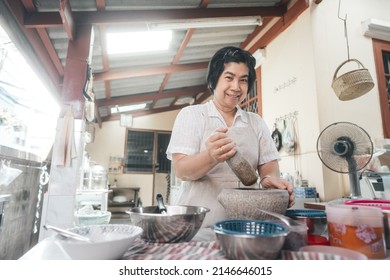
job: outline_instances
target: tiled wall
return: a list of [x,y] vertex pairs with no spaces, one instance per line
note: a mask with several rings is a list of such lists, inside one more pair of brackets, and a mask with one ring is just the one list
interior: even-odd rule
[[[38,242],[38,231],[34,232],[34,225],[37,225],[36,229],[39,230],[39,223],[41,204],[42,199],[38,200],[38,194],[42,195],[46,186],[41,186],[40,181],[41,163],[26,160],[14,159],[7,157],[7,161],[10,160],[10,167],[19,169],[23,172],[9,185],[0,185],[0,195],[11,194],[10,200],[4,203],[4,217],[2,226],[0,229],[0,260],[15,260],[19,258]],[[4,160],[4,158],[0,152],[0,159]]]

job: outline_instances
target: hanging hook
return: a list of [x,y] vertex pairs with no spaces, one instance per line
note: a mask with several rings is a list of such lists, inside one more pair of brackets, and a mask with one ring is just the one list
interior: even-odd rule
[[345,14],[345,18],[341,18],[340,15],[340,8],[341,0],[339,0],[338,11],[338,18],[344,22],[344,32],[346,40],[347,52],[348,60],[350,60],[349,47],[348,35],[347,30],[347,14]]

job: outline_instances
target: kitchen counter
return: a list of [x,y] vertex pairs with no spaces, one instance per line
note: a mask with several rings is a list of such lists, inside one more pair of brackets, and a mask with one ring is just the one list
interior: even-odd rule
[[[219,244],[216,240],[214,232],[209,228],[199,229],[198,234],[189,242],[169,244],[153,244],[141,242],[136,242],[125,254],[122,259],[152,259],[156,260],[169,259],[185,259],[222,260],[226,259],[221,249]],[[37,244],[30,250],[19,259],[21,260],[69,260],[71,259],[55,240],[54,236],[50,236]]]
[[[124,255],[121,259],[126,260],[189,260],[227,260],[219,244],[216,240],[214,232],[210,228],[206,228],[200,230],[196,236],[190,242],[167,244],[157,244],[145,243],[140,241],[135,243]],[[43,240],[33,247],[33,248],[20,258],[20,260],[69,260],[71,259],[61,247],[55,241],[54,237],[52,236]],[[387,255],[386,260],[390,260],[390,250],[387,250]]]

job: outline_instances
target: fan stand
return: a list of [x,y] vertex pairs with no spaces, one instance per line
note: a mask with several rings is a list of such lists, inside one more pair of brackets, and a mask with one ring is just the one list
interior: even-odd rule
[[361,192],[358,174],[356,170],[357,170],[357,168],[356,161],[352,158],[347,158],[348,165],[349,169],[349,176],[350,184],[351,194],[349,198],[352,199],[360,199],[361,197]]

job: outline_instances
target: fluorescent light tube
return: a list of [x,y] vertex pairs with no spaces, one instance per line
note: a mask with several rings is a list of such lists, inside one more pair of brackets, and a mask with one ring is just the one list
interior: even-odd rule
[[259,26],[262,25],[262,17],[241,17],[237,18],[211,18],[197,19],[181,20],[166,22],[156,22],[147,24],[150,30],[173,30],[177,29],[200,28],[222,27],[241,26],[246,26],[255,25]]

